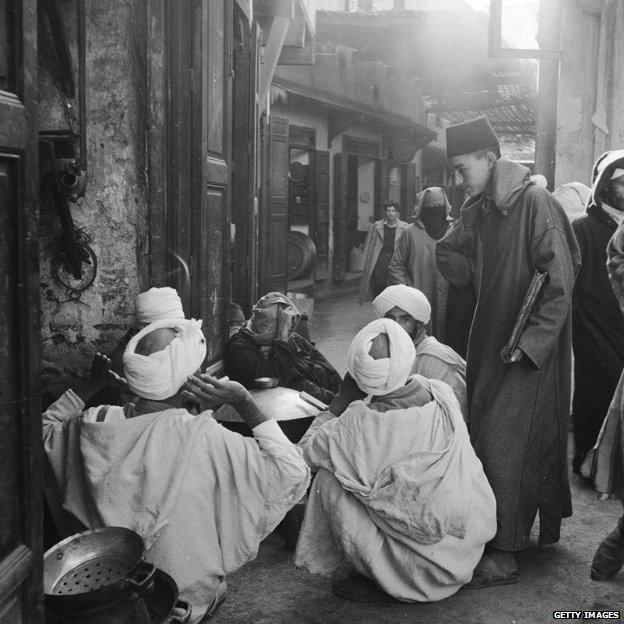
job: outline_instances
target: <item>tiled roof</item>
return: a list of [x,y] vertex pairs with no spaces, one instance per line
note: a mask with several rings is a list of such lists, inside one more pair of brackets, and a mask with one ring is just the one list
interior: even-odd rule
[[458,123],[485,114],[497,133],[512,134],[535,135],[535,117],[536,99],[535,90],[519,84],[504,84],[498,86],[495,91],[468,92],[443,98],[427,98],[426,107],[428,112],[436,113],[442,118],[447,120],[451,123]]

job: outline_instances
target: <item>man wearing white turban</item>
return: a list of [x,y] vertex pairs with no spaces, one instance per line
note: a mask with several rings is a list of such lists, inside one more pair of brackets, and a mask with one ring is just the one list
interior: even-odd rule
[[148,290],[139,294],[135,300],[135,316],[138,326],[142,328],[152,323],[165,319],[183,319],[185,318],[181,300],[176,290],[169,287],[153,287]]
[[[226,596],[225,576],[256,557],[259,542],[275,528],[289,509],[304,495],[310,476],[299,449],[291,444],[276,424],[258,409],[247,390],[236,382],[195,375],[207,353],[200,320],[163,320],[150,324],[131,340],[124,354],[124,372],[129,386],[139,397],[135,404],[121,407],[101,406],[83,411],[86,392],[69,390],[43,414],[43,445],[63,497],[63,507],[86,527],[123,526],[140,533],[146,544],[146,559],[172,576],[180,589],[180,597],[192,604],[193,624],[211,615]],[[245,438],[220,426],[209,409],[195,416],[183,407],[189,400],[200,401],[206,408],[228,403],[234,406],[253,432],[254,438]],[[99,358],[100,377],[106,372],[111,360]]]
[[[122,357],[125,349],[131,339],[136,333],[152,323],[165,320],[179,320],[185,318],[181,300],[176,290],[169,287],[152,287],[146,291],[141,293],[135,298],[134,313],[136,325],[129,328],[113,350],[109,353],[111,361],[111,367],[116,375],[122,375],[123,368]],[[123,395],[119,386],[107,384],[89,400],[88,407],[95,406],[105,403],[118,405],[129,398]]]
[[447,345],[441,343],[432,336],[427,335],[426,327],[431,315],[431,307],[427,298],[422,292],[414,288],[402,284],[388,287],[373,300],[373,306],[378,317],[394,320],[407,332],[413,342],[416,352],[412,373],[421,375],[429,379],[436,379],[447,383],[452,389],[459,403],[463,416],[467,418],[466,369],[466,361]]
[[344,563],[355,570],[349,578],[333,579],[333,593],[353,601],[369,602],[394,598],[405,602],[434,601],[448,597],[469,581],[487,543],[496,533],[495,498],[473,449],[456,399],[447,384],[410,374],[416,349],[400,325],[388,319],[377,319],[358,332],[348,351],[348,376],[340,392],[353,398],[372,395],[368,403],[356,399],[347,407],[335,399],[329,411],[319,414],[300,443],[307,463],[316,472],[295,554],[295,565],[305,566],[310,572],[329,575]]

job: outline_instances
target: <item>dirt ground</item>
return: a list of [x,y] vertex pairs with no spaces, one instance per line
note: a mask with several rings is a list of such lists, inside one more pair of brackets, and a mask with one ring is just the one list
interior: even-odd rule
[[[583,478],[571,474],[574,515],[563,523],[561,539],[558,544],[540,548],[534,546],[518,555],[520,580],[517,585],[477,590],[464,589],[448,599],[436,603],[375,605],[352,603],[333,596],[330,579],[310,574],[293,566],[292,557],[280,535],[273,533],[262,543],[257,559],[228,578],[229,596],[214,619],[215,624],[405,624],[534,624],[553,621],[553,610],[624,610],[624,571],[608,582],[594,582],[589,577],[591,560],[598,544],[615,525],[622,512],[621,502],[613,500],[598,502],[595,493]],[[369,305],[358,306],[353,295],[316,304],[310,325],[312,338],[340,372],[344,372],[346,349],[355,332],[374,317]]]

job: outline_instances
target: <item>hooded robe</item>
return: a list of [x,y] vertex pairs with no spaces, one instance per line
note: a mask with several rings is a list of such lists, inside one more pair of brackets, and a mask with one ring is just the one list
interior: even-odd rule
[[581,251],[582,265],[573,291],[573,322],[574,376],[575,384],[572,414],[576,455],[576,460],[580,461],[593,446],[596,440],[624,365],[624,317],[609,282],[606,265],[607,257],[607,246],[618,225],[602,206],[601,192],[609,182],[613,170],[617,167],[624,168],[624,149],[610,153],[598,163],[586,214],[576,219],[572,224]]
[[[468,424],[472,442],[496,497],[498,532],[491,545],[507,552],[528,548],[530,532],[538,510],[540,515],[540,544],[559,541],[561,518],[571,515],[571,500],[567,469],[567,438],[570,402],[571,361],[571,302],[574,279],[580,263],[579,248],[570,224],[562,208],[549,192],[531,183],[529,169],[511,161],[497,160],[485,194],[466,200],[459,221],[437,245],[438,268],[451,283],[462,285],[472,283],[478,296],[469,342],[467,360]],[[535,270],[547,273],[547,279],[518,342],[525,356],[518,364],[504,364],[500,353],[508,341]]]
[[[427,189],[420,194],[418,204],[414,207],[413,223],[407,227],[397,245],[388,270],[388,285],[405,284],[421,291],[427,298],[431,305],[431,333],[441,342],[446,342],[445,330],[446,324],[446,309],[449,290],[449,283],[440,273],[437,268],[435,252],[436,246],[436,240],[429,235],[420,217],[429,189]],[[447,217],[450,221],[451,208],[450,204],[444,194]]]

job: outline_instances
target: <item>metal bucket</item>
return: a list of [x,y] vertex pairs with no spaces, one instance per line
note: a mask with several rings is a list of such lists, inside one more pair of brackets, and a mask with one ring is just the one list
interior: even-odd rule
[[57,544],[44,554],[44,599],[46,608],[56,621],[75,624],[103,622],[119,624],[150,624],[150,619],[143,601],[137,594],[146,594],[153,589],[154,566],[143,561],[144,545],[142,538],[130,529],[119,527],[106,527],[76,534]]

